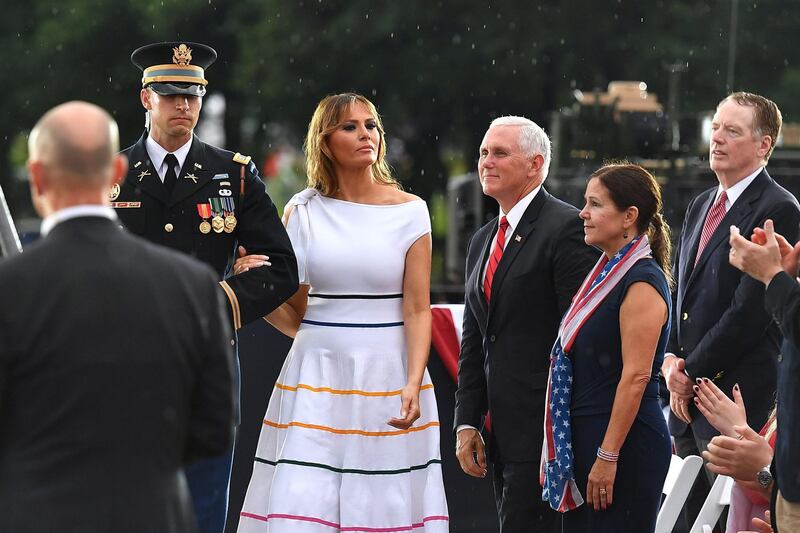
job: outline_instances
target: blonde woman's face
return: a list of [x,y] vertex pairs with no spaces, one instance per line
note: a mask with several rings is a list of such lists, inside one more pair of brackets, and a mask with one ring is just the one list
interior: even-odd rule
[[366,106],[360,103],[356,103],[348,108],[343,115],[339,124],[326,140],[335,167],[343,169],[355,169],[368,167],[376,163],[380,144],[380,135],[377,122],[375,118]]

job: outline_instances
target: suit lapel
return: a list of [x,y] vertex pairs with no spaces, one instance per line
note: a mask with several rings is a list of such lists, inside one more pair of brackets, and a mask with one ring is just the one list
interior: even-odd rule
[[178,181],[172,194],[169,200],[170,207],[190,196],[210,182],[212,178],[212,172],[204,170],[201,162],[206,161],[204,144],[194,135],[190,150],[178,176]]
[[473,271],[471,283],[473,295],[475,293],[480,308],[485,318],[488,313],[488,309],[483,291],[483,278],[484,268],[490,252],[490,248],[493,238],[497,231],[498,222],[499,218],[496,217],[491,223],[492,230],[486,232],[486,235],[480,245],[481,253]]
[[133,188],[138,189],[153,197],[162,203],[166,204],[169,200],[167,191],[159,177],[156,168],[150,160],[149,156],[146,150],[145,143],[147,135],[147,130],[133,147],[129,155],[129,170],[126,180]]
[[[513,232],[509,232],[506,236],[507,242],[504,252],[495,272],[492,284],[492,295],[498,295],[503,282],[518,254],[535,228],[535,223],[549,195],[543,187],[531,202]],[[493,297],[490,303],[489,313],[491,313],[496,304],[497,298]]]
[[[716,248],[729,240],[729,229],[731,225],[741,226],[746,217],[752,213],[753,209],[752,204],[759,199],[767,183],[770,178],[764,169],[756,178],[743,192],[727,213],[713,233],[697,262],[688,283],[691,283],[695,277],[695,273],[702,269],[705,264]],[[712,199],[715,197],[712,193]]]
[[688,246],[683,249],[684,255],[682,259],[680,277],[688,281],[693,272],[699,242],[707,213],[715,196],[716,189],[713,189],[705,193],[709,196],[701,202],[701,207],[699,210],[699,219],[693,225],[687,239]]

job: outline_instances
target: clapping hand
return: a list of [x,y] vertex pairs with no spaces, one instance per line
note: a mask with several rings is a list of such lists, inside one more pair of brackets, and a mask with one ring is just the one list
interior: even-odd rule
[[707,450],[702,453],[704,459],[708,460],[707,468],[711,472],[732,477],[749,488],[756,488],[755,483],[756,475],[760,469],[771,463],[773,456],[773,451],[767,440],[745,424],[744,426],[734,426],[733,430],[742,438],[734,438],[720,435],[713,438],[709,444]]
[[697,379],[697,385],[694,386],[695,395],[694,402],[700,412],[714,428],[724,435],[735,438],[739,436],[734,430],[734,426],[742,426],[747,424],[745,407],[738,384],[734,386],[732,392],[734,400],[729,399],[712,381],[706,378]]
[[772,220],[765,221],[763,230],[756,228],[752,236],[752,242],[740,235],[739,229],[735,226],[731,226],[729,242],[730,246],[729,259],[730,264],[767,285],[775,275],[782,270],[786,271],[793,278],[797,276],[798,266],[800,259],[800,243],[793,247],[781,236],[775,232]]

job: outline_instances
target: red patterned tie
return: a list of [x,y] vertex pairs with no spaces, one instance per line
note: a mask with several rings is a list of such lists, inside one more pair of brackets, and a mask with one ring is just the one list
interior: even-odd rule
[[696,256],[695,267],[705,247],[716,229],[726,214],[726,207],[727,193],[723,191],[708,213],[704,224]]
[[510,226],[505,216],[500,218],[496,241],[493,247],[485,275],[483,287],[485,298],[488,306],[491,296],[491,290],[493,277],[504,251],[506,229]]

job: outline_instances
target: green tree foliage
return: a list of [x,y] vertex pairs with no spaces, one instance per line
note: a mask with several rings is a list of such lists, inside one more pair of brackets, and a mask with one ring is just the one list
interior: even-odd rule
[[[650,2],[627,0],[454,1],[276,0],[141,0],[136,2],[108,0],[4,0],[0,31],[4,96],[0,101],[0,181],[9,196],[10,180],[9,147],[49,106],[78,97],[107,107],[120,122],[124,145],[134,141],[142,127],[142,111],[138,101],[139,74],[127,59],[134,48],[150,41],[181,39],[206,42],[217,48],[221,59],[208,71],[212,91],[223,91],[228,100],[227,143],[260,159],[271,142],[288,140],[270,138],[269,123],[281,124],[280,134],[299,144],[316,103],[326,94],[354,89],[374,100],[382,113],[395,154],[396,171],[411,190],[427,198],[444,188],[452,153],[473,168],[479,142],[490,119],[503,114],[525,114],[547,127],[548,112],[572,103],[572,90],[602,88],[615,79],[642,80],[666,102],[668,82],[667,64],[681,62],[688,67],[681,84],[682,111],[710,110],[725,93],[732,0],[658,0]],[[800,68],[793,53],[799,42],[800,4],[778,0],[739,1],[735,89],[753,90],[776,98],[787,119],[800,116],[796,95],[800,84]],[[255,125],[256,137],[243,136],[246,124]]]

